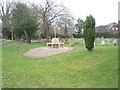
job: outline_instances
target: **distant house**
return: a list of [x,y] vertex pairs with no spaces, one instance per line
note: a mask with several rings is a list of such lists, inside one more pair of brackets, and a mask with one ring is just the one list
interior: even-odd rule
[[0,40],[2,37],[2,23],[0,21]]
[[115,33],[118,32],[118,24],[114,22],[107,25],[104,25],[96,27],[96,32],[111,32]]
[[107,32],[106,27],[108,26],[100,26],[96,27],[96,32]]
[[120,21],[118,21],[118,30],[120,33]]

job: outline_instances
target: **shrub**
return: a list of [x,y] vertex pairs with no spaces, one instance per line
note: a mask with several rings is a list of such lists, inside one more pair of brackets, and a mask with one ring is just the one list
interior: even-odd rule
[[89,15],[91,16],[87,16],[84,24],[84,35],[85,45],[88,50],[89,51],[93,50],[94,46],[95,36],[95,18],[94,20],[93,16]]

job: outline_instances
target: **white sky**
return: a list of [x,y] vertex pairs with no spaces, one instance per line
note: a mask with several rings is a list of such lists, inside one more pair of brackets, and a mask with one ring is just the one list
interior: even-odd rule
[[[78,19],[79,17],[84,20],[87,18],[85,17],[89,15],[89,14],[93,15],[94,19],[95,17],[96,22],[96,26],[100,25],[104,25],[114,22],[118,22],[118,4],[119,0],[55,0],[56,2],[61,3],[66,7],[67,7],[72,14],[75,19]],[[39,2],[44,0],[42,0],[26,0],[28,1],[36,3],[41,3]]]
[[120,22],[120,2],[119,0],[118,11],[118,19]]
[[[54,1],[60,4],[61,3],[66,7],[67,7],[72,14],[75,19],[77,20],[79,17],[84,20],[87,18],[85,17],[89,15],[89,14],[93,15],[94,19],[95,17],[96,22],[96,26],[100,25],[104,25],[114,22],[118,22],[118,3],[120,0],[56,0]],[[25,0],[27,1],[36,3],[40,3],[41,1],[45,1],[43,0]],[[19,0],[15,0],[17,1]]]

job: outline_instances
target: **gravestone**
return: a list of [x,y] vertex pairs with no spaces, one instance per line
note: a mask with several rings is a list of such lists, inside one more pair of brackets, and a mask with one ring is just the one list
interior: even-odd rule
[[118,46],[118,40],[116,40],[116,46]]
[[71,38],[71,40],[74,40],[74,38]]
[[120,41],[119,43],[120,40],[115,40],[114,46],[120,46]]
[[72,34],[71,40],[74,40],[74,36]]
[[74,42],[74,45],[85,45],[83,43],[79,42]]
[[103,39],[102,41],[102,45],[105,45],[105,41]]
[[64,42],[64,39],[62,38],[59,40],[62,42]]
[[102,41],[104,39],[103,35],[102,37]]
[[100,40],[96,40],[95,43],[96,47],[98,44],[99,46]]
[[111,38],[110,41],[111,42],[112,42]]
[[116,44],[116,40],[114,40],[114,47]]
[[107,39],[107,44],[110,45],[110,39]]
[[97,40],[100,41],[100,39]]
[[65,43],[64,41],[65,44],[69,44],[68,39],[65,39]]

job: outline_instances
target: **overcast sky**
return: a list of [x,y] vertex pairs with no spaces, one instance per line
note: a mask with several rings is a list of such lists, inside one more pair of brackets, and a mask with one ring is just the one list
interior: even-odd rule
[[[61,3],[69,9],[72,14],[75,18],[76,19],[80,18],[79,17],[84,20],[85,20],[86,16],[90,15],[89,14],[93,15],[93,16],[96,20],[96,26],[100,25],[104,25],[114,22],[118,22],[118,3],[120,0],[55,0],[56,2]],[[41,3],[39,2],[44,0],[42,0],[26,0],[28,1],[36,3]]]
[[[55,0],[55,2],[59,3],[57,4],[61,4],[61,3],[66,7],[67,7],[72,14],[75,19],[76,19],[80,18],[84,20],[87,18],[85,17],[89,15],[89,14],[93,15],[94,19],[95,17],[96,22],[96,26],[109,24],[110,23],[114,22],[118,22],[118,3],[120,0]],[[44,0],[25,0],[27,1],[35,3],[41,3],[41,1],[46,1]],[[19,0],[14,0],[17,1]]]

